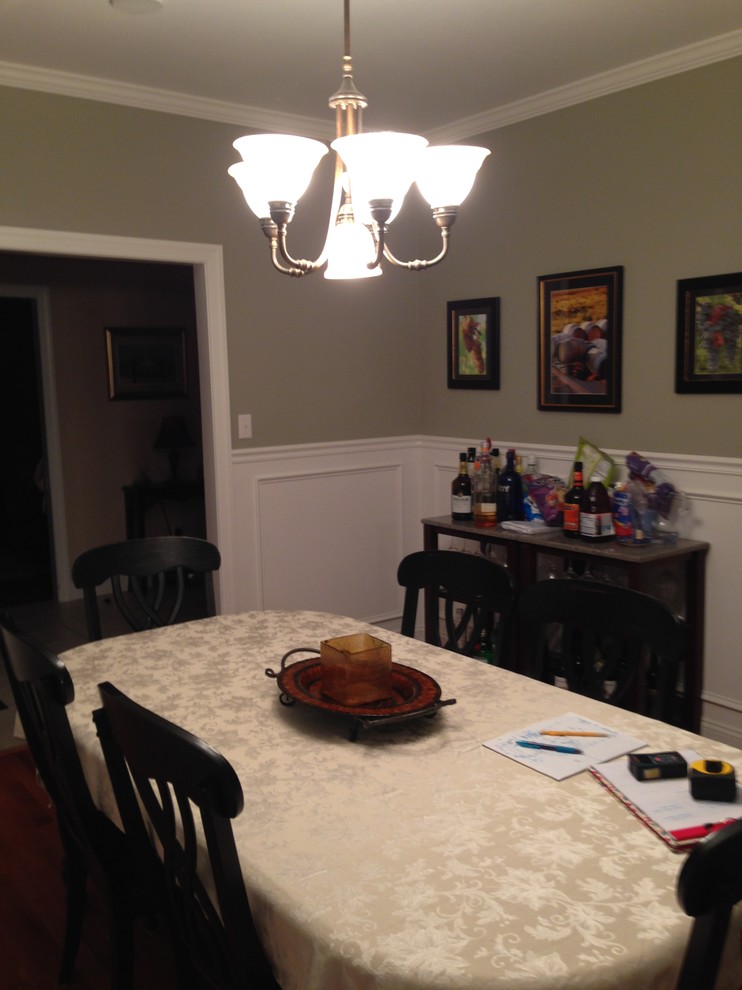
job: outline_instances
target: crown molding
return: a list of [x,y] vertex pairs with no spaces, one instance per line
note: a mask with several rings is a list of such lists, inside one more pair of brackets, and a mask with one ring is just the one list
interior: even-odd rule
[[213,100],[173,91],[157,89],[93,77],[0,61],[0,85],[154,111],[231,124],[262,131],[289,133],[329,140],[335,135],[332,121],[273,111],[247,105]]
[[615,70],[606,71],[564,86],[475,115],[458,120],[429,132],[428,136],[431,142],[442,143],[473,137],[531,118],[707,65],[742,55],[742,29],[662,54],[651,58],[634,62]]
[[[237,125],[256,130],[295,133],[327,141],[334,135],[332,124],[324,119],[289,114],[241,104],[218,101],[176,92],[0,61],[0,85],[49,93]],[[437,143],[459,140],[487,133],[518,122],[716,62],[742,55],[742,29],[609,71],[521,100],[443,125],[428,132],[429,139]]]

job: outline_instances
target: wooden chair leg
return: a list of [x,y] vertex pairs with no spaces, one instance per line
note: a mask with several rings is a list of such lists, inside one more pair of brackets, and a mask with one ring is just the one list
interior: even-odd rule
[[81,941],[83,925],[87,902],[87,876],[85,868],[81,863],[72,861],[66,858],[63,871],[66,888],[66,899],[67,907],[63,949],[59,977],[59,984],[71,983]]

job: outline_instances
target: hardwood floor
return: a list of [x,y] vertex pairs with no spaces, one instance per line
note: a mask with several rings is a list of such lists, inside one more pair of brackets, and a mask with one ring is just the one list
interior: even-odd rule
[[[0,753],[0,923],[0,986],[5,990],[55,990],[62,947],[65,915],[64,887],[61,875],[61,848],[53,810],[45,793],[37,782],[32,761],[25,746]],[[110,984],[106,914],[92,885],[75,977],[69,986],[78,990],[105,990]],[[139,924],[136,931],[135,990],[175,990],[176,983],[167,940],[161,930],[149,931]]]

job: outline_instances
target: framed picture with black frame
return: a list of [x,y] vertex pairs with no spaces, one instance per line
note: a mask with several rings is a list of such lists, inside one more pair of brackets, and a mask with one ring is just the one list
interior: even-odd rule
[[621,408],[622,307],[623,267],[613,267],[563,273],[538,277],[538,406],[539,410],[619,413]]
[[675,392],[680,393],[742,393],[742,272],[728,274],[679,280],[677,284],[677,327]]
[[185,328],[105,328],[109,398],[113,400],[186,397],[187,392]]
[[448,387],[454,389],[486,389],[497,390],[500,386],[500,336],[499,297],[447,302],[447,353]]

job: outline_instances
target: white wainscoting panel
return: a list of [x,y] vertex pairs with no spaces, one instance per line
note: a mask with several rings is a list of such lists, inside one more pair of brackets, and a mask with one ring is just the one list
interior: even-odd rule
[[[350,615],[398,630],[403,596],[396,583],[396,565],[405,554],[422,547],[421,517],[448,514],[450,485],[458,466],[458,452],[475,442],[471,439],[414,436],[233,451],[234,592],[230,597],[238,609],[311,608]],[[704,734],[742,748],[742,546],[742,459],[673,455],[641,451],[692,501],[687,536],[710,543],[707,568],[705,659],[702,729]],[[493,439],[503,457],[508,446],[516,447],[521,455],[537,457],[539,470],[567,478],[575,454],[573,446],[541,447]],[[625,451],[607,450],[624,474]]]
[[401,592],[396,582],[396,568],[407,550],[405,534],[414,531],[410,518],[418,501],[415,443],[395,439],[287,447],[234,452],[235,530],[238,536],[235,600],[239,609],[289,609],[306,608],[349,615],[375,622],[396,621],[401,612]]

